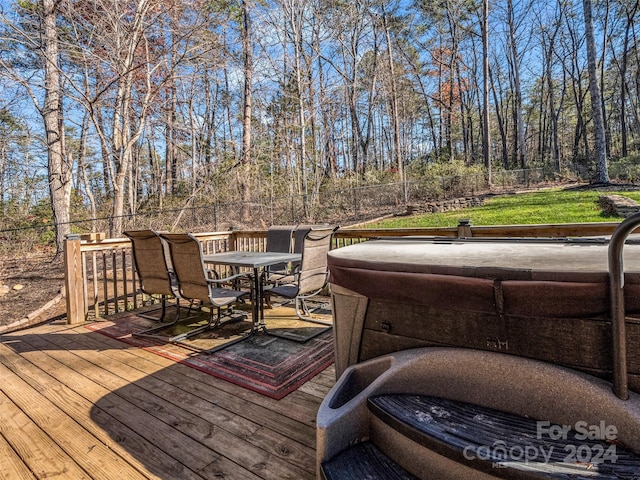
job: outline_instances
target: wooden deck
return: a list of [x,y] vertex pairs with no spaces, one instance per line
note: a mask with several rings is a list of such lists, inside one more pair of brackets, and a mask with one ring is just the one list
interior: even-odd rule
[[315,417],[320,403],[334,382],[334,368],[330,367],[298,390],[277,401],[156,355],[89,330],[80,325],[68,325],[62,321],[0,336],[0,479],[177,479],[315,479]]

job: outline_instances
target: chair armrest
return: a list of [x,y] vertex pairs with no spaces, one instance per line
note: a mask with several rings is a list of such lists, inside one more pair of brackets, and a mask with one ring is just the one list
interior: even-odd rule
[[208,284],[209,283],[227,283],[236,279],[240,278],[249,280],[253,278],[253,274],[249,272],[244,272],[242,273],[235,274],[224,278],[207,279]]
[[266,282],[267,283],[273,286],[278,286],[285,285],[294,284],[298,282],[299,272],[285,273],[276,272],[272,272],[267,275]]
[[207,279],[216,280],[214,279],[219,279],[219,275],[217,271],[213,269],[207,268],[204,270],[206,271]]

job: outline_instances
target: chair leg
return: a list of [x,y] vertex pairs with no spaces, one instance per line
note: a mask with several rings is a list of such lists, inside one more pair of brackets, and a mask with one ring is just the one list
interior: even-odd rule
[[139,314],[140,317],[161,322],[164,320],[166,313],[166,303],[167,299],[166,295],[162,295],[161,300],[161,308],[162,312],[159,318],[151,315],[148,315],[148,313],[157,311],[158,309],[154,309],[150,310],[144,314]]
[[298,296],[294,298],[295,312],[298,318],[305,322],[317,324],[327,327],[319,329],[309,335],[305,336],[296,333],[295,329],[281,329],[285,331],[277,331],[280,329],[270,330],[265,327],[265,332],[269,335],[276,337],[282,338],[300,343],[304,343],[312,339],[317,337],[333,327],[333,322],[322,320],[311,317],[311,313],[313,310],[309,308],[305,301],[309,297],[316,295],[319,291],[312,295],[304,296]]
[[263,297],[264,297],[265,307],[269,309],[272,309],[273,307],[271,301],[271,296],[266,293],[265,294]]
[[215,322],[214,319],[214,313],[212,305],[211,314],[209,320],[206,325],[202,326],[181,334],[175,336],[169,339],[169,342],[176,343],[180,343],[188,339],[204,332],[208,330],[212,330],[217,328],[229,322],[237,320],[237,317],[232,317],[230,314],[230,319],[222,323],[222,312],[220,307],[216,307]]
[[323,325],[332,326],[333,324],[332,322],[318,319],[311,317],[312,310],[310,310],[306,303],[306,298],[302,297],[295,297],[295,308],[296,314],[298,318],[304,321]]
[[[176,325],[180,320],[180,314],[181,310],[180,305],[180,299],[176,298],[176,315],[173,321],[168,322],[164,323],[160,323],[152,328],[131,334],[135,337],[143,337],[163,340],[164,342],[168,338],[161,336],[154,334],[166,328]],[[194,301],[190,301],[190,303],[187,312],[187,316],[182,320],[187,320],[194,317],[190,315]],[[166,307],[163,306],[163,315],[159,318],[164,318],[166,310],[165,311]],[[139,315],[145,318],[151,318],[141,315]],[[166,298],[163,300],[166,301]]]
[[170,338],[169,342],[175,343],[179,343],[184,340],[203,332],[211,328],[217,327],[220,323],[221,314],[220,313],[220,308],[217,308],[217,314],[215,324],[214,321],[214,313],[212,307],[210,317],[206,325],[202,326],[181,334],[175,336]]

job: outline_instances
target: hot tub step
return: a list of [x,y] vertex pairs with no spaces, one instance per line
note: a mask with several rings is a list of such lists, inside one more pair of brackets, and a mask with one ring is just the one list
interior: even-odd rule
[[416,450],[407,456],[406,446],[402,455],[406,458],[418,458],[424,455],[424,450],[434,452],[456,464],[465,466],[492,477],[515,479],[640,479],[640,457],[616,442],[614,433],[609,429],[577,423],[570,427],[566,427],[467,403],[429,396],[397,394],[375,396],[369,399],[369,409],[383,427],[389,430],[384,433],[386,445],[396,443],[392,435],[398,435],[398,442],[409,439]]
[[321,471],[323,480],[360,480],[364,479],[373,480],[419,480],[407,472],[384,454],[373,444],[369,442],[363,442],[350,447],[340,453],[329,461],[325,462],[321,465]]

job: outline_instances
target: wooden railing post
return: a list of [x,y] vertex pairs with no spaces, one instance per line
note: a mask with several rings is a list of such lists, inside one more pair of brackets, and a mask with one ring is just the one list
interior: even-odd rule
[[473,236],[472,234],[471,225],[471,219],[459,219],[458,228],[458,238],[469,238]]
[[64,244],[65,291],[66,302],[67,324],[74,324],[85,322],[85,309],[82,265],[81,242],[80,236],[76,234],[68,234]]
[[229,229],[231,233],[230,233],[229,237],[228,248],[230,251],[234,251],[238,250],[238,231],[236,227],[234,226],[230,226]]

